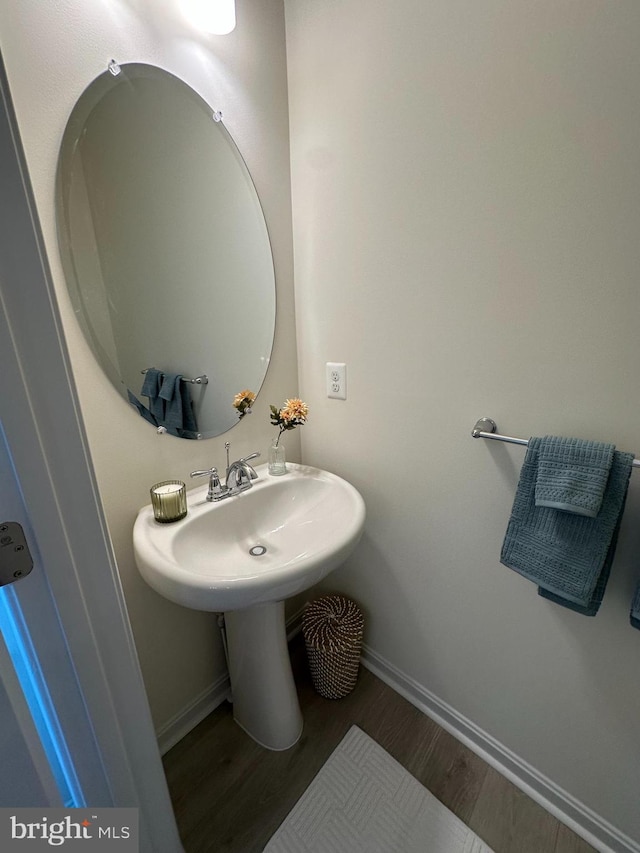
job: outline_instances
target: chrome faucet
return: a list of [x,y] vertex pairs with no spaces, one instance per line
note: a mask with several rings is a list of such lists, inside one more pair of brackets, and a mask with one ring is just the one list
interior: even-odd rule
[[249,461],[260,456],[260,452],[254,452],[248,456],[240,459],[230,464],[227,469],[225,478],[226,482],[226,487],[230,494],[237,494],[252,487],[252,480],[257,479],[258,475],[253,467],[249,465]]
[[[221,484],[217,468],[213,467],[207,470],[192,471],[190,477],[209,476],[209,486],[206,498],[207,501],[214,502],[236,495],[252,487],[252,480],[259,478],[256,472],[248,461],[260,456],[260,452],[255,452],[247,456],[227,465],[225,480],[225,485]],[[226,446],[228,460],[228,442]]]

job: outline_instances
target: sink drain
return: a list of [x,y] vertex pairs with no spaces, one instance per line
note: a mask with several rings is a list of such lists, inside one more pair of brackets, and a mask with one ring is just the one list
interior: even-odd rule
[[266,547],[262,545],[256,545],[249,549],[250,555],[255,556],[260,556],[264,555],[267,551]]

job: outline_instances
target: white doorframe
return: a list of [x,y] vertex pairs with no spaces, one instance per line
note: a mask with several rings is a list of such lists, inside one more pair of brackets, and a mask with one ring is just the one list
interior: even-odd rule
[[9,95],[8,81],[0,58],[0,415],[28,514],[93,728],[112,802],[95,804],[136,807],[140,809],[140,850],[144,853],[179,853],[181,849],[111,544],[99,499],[40,230]]

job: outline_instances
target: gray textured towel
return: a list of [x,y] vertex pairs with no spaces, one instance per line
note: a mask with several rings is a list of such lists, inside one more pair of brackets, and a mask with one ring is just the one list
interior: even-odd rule
[[595,616],[600,608],[609,577],[612,563],[614,558],[620,526],[621,517],[620,517],[607,552],[602,568],[595,587],[588,602],[584,604],[578,604],[553,593],[542,587],[538,587],[538,595],[583,615],[590,616]]
[[600,510],[613,458],[614,445],[580,439],[549,436],[545,436],[540,441],[538,449],[538,466],[535,490],[535,506],[544,506],[594,518]]
[[[164,425],[169,429],[173,429],[178,430],[183,428],[183,422],[182,377],[180,374],[168,373],[162,373],[161,388],[158,396],[165,401],[165,409],[163,421]],[[185,385],[185,394],[189,395]]]
[[617,531],[624,506],[634,454],[615,451],[601,509],[595,519],[535,505],[535,489],[538,467],[538,456],[541,438],[530,438],[501,554],[501,562],[539,585],[543,595],[580,612],[594,615],[602,595],[615,549]]
[[162,377],[162,382],[159,397],[165,401],[165,411],[162,423],[170,434],[186,438],[197,438],[197,424],[193,409],[189,387],[180,374],[164,373]]
[[165,408],[164,402],[160,397],[162,373],[155,368],[147,368],[140,395],[149,397],[149,410],[159,423],[163,421]]

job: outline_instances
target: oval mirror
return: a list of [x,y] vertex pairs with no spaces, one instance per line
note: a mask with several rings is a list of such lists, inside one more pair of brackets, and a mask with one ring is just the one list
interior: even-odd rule
[[271,249],[263,212],[248,169],[220,118],[195,91],[170,73],[146,64],[111,65],[79,98],[66,126],[59,158],[56,194],[59,244],[69,292],[77,316],[92,351],[114,386],[148,421],[186,439],[216,436],[232,427],[239,419],[232,398],[244,388],[257,393],[264,379],[271,354],[275,324],[275,281]]

